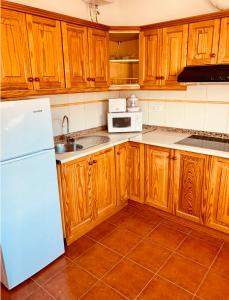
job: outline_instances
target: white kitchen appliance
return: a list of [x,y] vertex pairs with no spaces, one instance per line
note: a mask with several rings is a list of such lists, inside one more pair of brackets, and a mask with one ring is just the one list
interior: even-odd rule
[[0,103],[2,123],[1,126],[1,197],[1,234],[2,280],[4,285],[10,289],[16,286],[46,266],[58,257],[64,253],[64,248],[60,209],[55,156],[50,109],[49,99],[32,99],[34,100],[8,101]]
[[140,111],[140,107],[138,105],[138,101],[139,99],[134,95],[136,94],[132,94],[131,96],[127,98],[127,111],[130,112],[136,112]]
[[142,112],[123,112],[119,113],[108,113],[108,131],[112,133],[113,132],[138,132],[142,131]]
[[115,99],[111,99],[107,100],[109,101],[109,107],[108,111],[111,113],[114,112],[126,112],[126,99],[124,98],[117,98]]

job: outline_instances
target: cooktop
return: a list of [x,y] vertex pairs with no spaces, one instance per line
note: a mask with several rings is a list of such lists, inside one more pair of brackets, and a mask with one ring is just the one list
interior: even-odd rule
[[184,139],[177,142],[175,143],[178,144],[185,145],[195,147],[205,148],[210,149],[222,151],[229,152],[229,139],[212,137],[195,135],[193,135],[189,137]]

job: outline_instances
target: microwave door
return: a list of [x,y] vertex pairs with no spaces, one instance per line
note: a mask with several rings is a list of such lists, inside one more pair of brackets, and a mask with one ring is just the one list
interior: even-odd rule
[[112,120],[113,129],[114,128],[131,128],[131,117],[114,117]]

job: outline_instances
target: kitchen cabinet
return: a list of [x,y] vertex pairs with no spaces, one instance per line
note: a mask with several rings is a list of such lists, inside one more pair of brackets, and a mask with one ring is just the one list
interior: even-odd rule
[[218,49],[219,43],[220,23],[220,19],[212,19],[214,20],[202,21],[204,22],[191,23],[189,26],[188,52],[187,63],[189,65],[196,65],[213,64],[217,64]]
[[32,69],[34,81],[34,90],[45,89],[54,89],[65,88],[65,81],[63,65],[63,58],[62,47],[61,34],[60,21],[50,19],[27,14],[26,16],[28,32],[28,36]]
[[208,199],[207,208],[206,225],[218,230],[222,231],[229,234],[229,160],[227,159],[216,157],[212,157],[212,166],[210,179]]
[[144,150],[144,144],[134,143],[136,142],[130,142],[129,145],[128,149],[129,169],[129,198],[134,201],[141,202],[139,203],[144,203]]
[[155,86],[163,88],[175,86],[180,86],[177,82],[177,76],[186,64],[188,29],[188,25],[181,25],[177,26],[173,26],[166,28],[146,30],[141,33],[140,36],[140,83],[143,88],[149,88]]
[[222,18],[221,21],[220,40],[219,43],[218,62],[219,63],[225,64],[229,64],[229,17],[225,18]]
[[2,9],[1,12],[1,80],[1,91],[26,90],[33,90],[32,74],[29,51],[26,26],[26,18],[24,13],[20,13],[12,10]]
[[89,87],[89,83],[88,79],[89,75],[88,58],[88,46],[87,31],[87,27],[70,24],[63,22],[61,24],[62,28],[63,48],[64,60],[66,83],[66,88],[80,88],[84,89]]
[[158,147],[147,145],[145,148],[145,203],[168,212],[172,212],[172,194],[171,190],[172,180],[172,168],[173,164],[172,156],[173,150],[165,148]]
[[196,222],[201,223],[205,223],[206,208],[206,204],[208,188],[208,179],[209,174],[208,170],[209,158],[207,155],[194,153],[190,152],[176,150],[173,159],[174,163],[173,173],[174,171],[173,180],[174,206],[174,210],[176,215],[190,220]]
[[129,198],[129,166],[128,151],[129,143],[127,142],[128,143],[121,144],[115,147],[116,170],[116,186],[117,204],[123,205],[126,204]]

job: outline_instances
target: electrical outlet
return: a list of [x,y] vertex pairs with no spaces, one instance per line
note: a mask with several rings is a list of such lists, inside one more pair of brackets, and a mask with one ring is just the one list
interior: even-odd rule
[[164,107],[162,106],[164,105],[158,104],[153,104],[155,105],[151,105],[151,110],[154,110],[152,111],[158,112],[162,111]]

